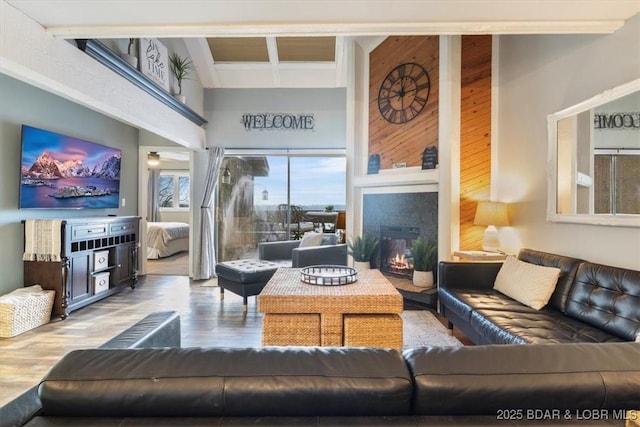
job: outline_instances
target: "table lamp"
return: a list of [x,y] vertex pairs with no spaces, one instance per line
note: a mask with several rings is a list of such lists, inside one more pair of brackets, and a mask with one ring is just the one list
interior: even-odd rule
[[500,202],[480,201],[477,206],[474,221],[474,225],[480,225],[487,226],[483,236],[483,250],[490,252],[500,252],[500,244],[498,232],[496,226],[509,226],[508,210],[508,205]]

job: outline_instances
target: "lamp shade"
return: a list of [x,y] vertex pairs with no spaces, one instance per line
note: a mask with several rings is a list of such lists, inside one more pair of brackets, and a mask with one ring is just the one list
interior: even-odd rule
[[492,226],[509,226],[510,224],[508,216],[508,205],[504,203],[498,202],[482,201],[478,203],[474,220],[474,225]]

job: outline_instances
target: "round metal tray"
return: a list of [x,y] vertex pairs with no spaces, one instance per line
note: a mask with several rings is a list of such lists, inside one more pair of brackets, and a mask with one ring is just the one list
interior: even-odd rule
[[330,265],[318,265],[301,268],[301,280],[306,283],[314,285],[333,286],[344,285],[352,283],[357,280],[357,273],[355,269],[346,266]]

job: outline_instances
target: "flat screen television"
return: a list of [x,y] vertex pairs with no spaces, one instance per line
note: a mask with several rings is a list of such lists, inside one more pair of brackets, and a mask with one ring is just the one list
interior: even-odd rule
[[22,125],[21,146],[20,208],[63,209],[107,208],[118,208],[119,204],[120,173],[121,167],[121,150],[103,145],[29,126]]

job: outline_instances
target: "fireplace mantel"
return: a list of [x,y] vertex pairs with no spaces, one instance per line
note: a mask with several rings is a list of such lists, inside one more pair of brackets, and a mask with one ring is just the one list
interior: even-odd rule
[[403,169],[383,170],[376,174],[354,176],[354,186],[362,188],[365,187],[377,187],[400,186],[408,185],[437,184],[439,181],[439,168],[423,170],[419,168],[401,168]]

